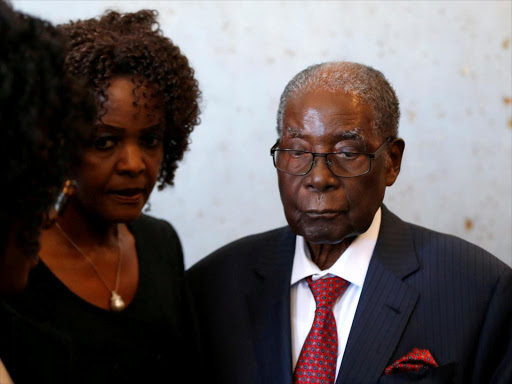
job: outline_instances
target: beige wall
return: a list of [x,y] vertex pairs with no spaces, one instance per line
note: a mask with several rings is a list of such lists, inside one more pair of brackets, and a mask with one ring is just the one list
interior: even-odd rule
[[275,117],[279,95],[287,82],[294,74],[310,64],[331,60],[359,61],[381,70],[394,86],[401,101],[402,115],[400,131],[407,144],[402,172],[398,181],[387,193],[385,203],[405,220],[462,237],[481,246],[512,266],[512,180],[511,158],[512,130],[511,5],[511,1],[319,2],[263,2],[47,1],[14,1],[15,8],[58,22],[94,16],[109,8],[127,11],[148,8],[159,9],[161,29],[183,49],[196,70],[204,94],[202,123],[193,134],[191,149],[178,171],[175,188],[152,195],[152,214],[168,219],[177,229],[182,239],[188,266],[223,244],[239,237],[285,224],[269,150],[276,138]]

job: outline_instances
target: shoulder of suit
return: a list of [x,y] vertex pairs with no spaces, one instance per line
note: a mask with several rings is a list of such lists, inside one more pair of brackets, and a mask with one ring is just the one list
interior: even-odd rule
[[442,255],[444,265],[451,265],[455,268],[459,269],[461,274],[465,270],[472,270],[477,271],[492,278],[500,276],[504,272],[508,270],[510,273],[510,267],[502,261],[484,249],[475,244],[454,235],[439,232],[413,224],[407,223],[410,227],[414,242],[415,249],[419,257],[425,262],[429,255],[436,253]]
[[281,243],[286,238],[294,237],[289,227],[287,226],[264,232],[247,236],[234,241],[225,245],[204,258],[189,269],[190,274],[204,270],[211,270],[217,267],[223,268],[226,265],[234,266],[248,263],[257,255]]
[[511,271],[510,267],[487,251],[480,247],[456,236],[439,232],[414,224],[403,221],[383,206],[382,225],[387,225],[386,230],[381,227],[381,231],[386,233],[386,237],[394,236],[394,232],[399,231],[405,231],[410,232],[411,238],[416,255],[420,264],[425,266],[429,264],[435,263],[438,268],[458,274],[466,274],[469,276],[480,276],[485,275],[490,281],[494,281],[505,272],[510,273]]

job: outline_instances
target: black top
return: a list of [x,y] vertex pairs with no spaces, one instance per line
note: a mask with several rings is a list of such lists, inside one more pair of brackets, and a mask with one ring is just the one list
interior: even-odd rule
[[[135,238],[139,265],[139,284],[133,300],[123,311],[116,313],[99,308],[83,300],[71,291],[41,262],[32,272],[27,288],[22,294],[8,301],[8,305],[22,316],[46,331],[34,331],[30,338],[11,334],[12,341],[19,353],[19,358],[2,355],[2,359],[16,384],[50,382],[56,378],[34,377],[33,367],[42,364],[58,367],[63,376],[58,379],[70,383],[103,383],[150,382],[172,374],[173,366],[179,367],[181,328],[179,292],[184,269],[182,250],[177,234],[167,222],[144,216],[129,225]],[[46,352],[46,345],[40,345],[41,341],[48,342],[47,332],[59,334],[59,343],[65,345],[67,359],[63,360],[62,347],[58,353]],[[22,352],[35,348],[41,351],[36,361],[29,360],[30,354]],[[68,343],[61,342],[67,339]]]

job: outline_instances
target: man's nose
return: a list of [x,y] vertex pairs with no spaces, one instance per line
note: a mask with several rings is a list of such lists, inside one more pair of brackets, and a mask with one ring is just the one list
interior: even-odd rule
[[328,167],[327,158],[323,156],[315,156],[313,163],[312,169],[306,176],[306,182],[308,187],[317,190],[322,191],[335,188],[339,185],[340,181],[338,177],[334,175]]
[[117,164],[117,171],[123,173],[127,173],[137,175],[144,171],[146,168],[143,151],[135,144],[127,144],[122,147],[119,158]]

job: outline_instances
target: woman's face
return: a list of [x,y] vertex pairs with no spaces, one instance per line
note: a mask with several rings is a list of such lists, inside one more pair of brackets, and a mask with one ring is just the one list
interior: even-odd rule
[[103,105],[107,112],[97,120],[92,145],[85,150],[77,177],[77,200],[82,209],[88,214],[108,222],[128,222],[139,216],[156,182],[163,158],[163,143],[165,124],[163,110],[155,108],[155,100],[144,95],[150,95],[152,90],[143,86],[138,88],[128,76],[118,76],[111,79],[109,87],[106,91],[107,99]]

